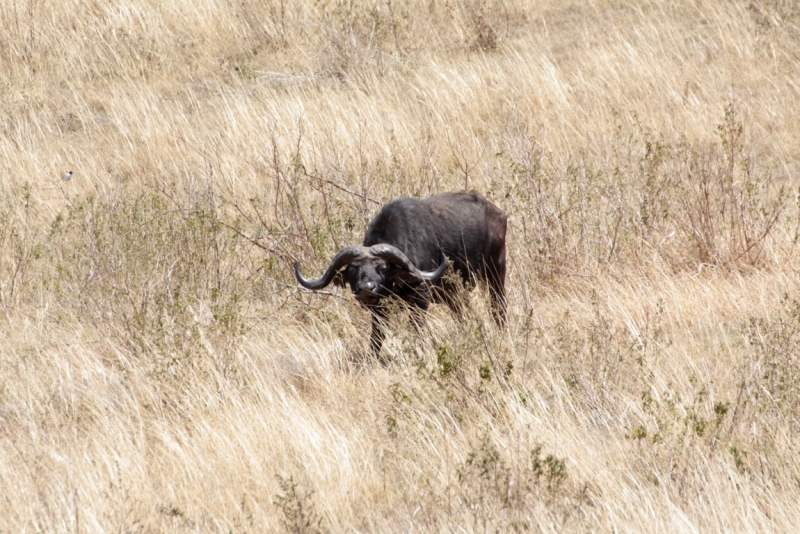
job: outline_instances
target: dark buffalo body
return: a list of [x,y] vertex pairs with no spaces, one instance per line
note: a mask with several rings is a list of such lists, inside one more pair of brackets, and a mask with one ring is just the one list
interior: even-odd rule
[[[383,298],[394,297],[409,303],[420,311],[427,309],[431,301],[445,302],[456,312],[461,306],[451,279],[442,276],[446,264],[445,257],[467,287],[473,287],[477,281],[485,281],[489,287],[495,318],[500,325],[505,321],[504,283],[506,270],[505,241],[507,219],[502,211],[475,191],[459,191],[439,194],[425,199],[399,198],[385,205],[370,223],[362,246],[351,246],[341,250],[334,258],[325,274],[319,279],[309,280],[302,277],[296,264],[296,278],[305,287],[318,290],[332,282],[349,286],[358,300],[373,312],[372,349],[379,353],[385,333],[381,319],[385,313]],[[423,315],[419,313],[414,315],[421,323]]]
[[[505,252],[506,216],[501,210],[474,190],[443,193],[423,199],[403,197],[392,201],[384,206],[370,224],[362,244],[367,247],[382,243],[393,245],[402,251],[416,267],[422,271],[436,270],[440,261],[440,253],[444,253],[464,282],[471,288],[478,279],[488,282],[494,300],[500,299],[496,304],[502,304],[506,265]],[[499,305],[495,309],[502,314],[505,306]],[[443,282],[441,278],[434,285],[441,286]]]

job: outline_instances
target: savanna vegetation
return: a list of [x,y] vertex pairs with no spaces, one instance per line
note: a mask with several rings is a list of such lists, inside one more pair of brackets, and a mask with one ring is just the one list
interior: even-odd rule
[[[0,530],[11,532],[526,532],[790,532],[800,527],[800,291],[798,256],[800,177],[800,5],[786,0],[573,1],[479,0],[166,0],[0,1],[0,456]],[[460,188],[477,189],[509,214],[508,326],[496,328],[483,289],[469,294],[470,308],[461,319],[434,305],[424,331],[417,334],[398,305],[384,350],[392,362],[381,366],[366,347],[370,316],[342,289],[311,293],[297,287],[291,266],[300,259],[307,274],[320,272],[339,248],[357,242],[382,203],[399,196],[420,196]]]

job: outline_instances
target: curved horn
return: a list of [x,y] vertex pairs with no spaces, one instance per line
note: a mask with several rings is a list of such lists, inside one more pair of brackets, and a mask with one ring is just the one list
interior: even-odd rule
[[420,280],[435,281],[443,274],[447,264],[447,259],[444,253],[440,251],[441,260],[438,268],[434,271],[421,271],[415,266],[411,262],[405,254],[398,248],[388,244],[379,244],[370,247],[369,252],[401,267]]
[[430,272],[421,272],[423,279],[430,281],[434,281],[441,277],[445,270],[448,264],[448,260],[444,252],[440,251],[440,264],[438,268],[434,271]]
[[320,278],[314,279],[305,279],[300,272],[299,261],[295,263],[295,273],[297,281],[305,288],[313,290],[318,290],[327,286],[342,266],[348,264],[357,257],[363,255],[368,252],[364,246],[353,245],[344,248],[333,258],[326,271]]

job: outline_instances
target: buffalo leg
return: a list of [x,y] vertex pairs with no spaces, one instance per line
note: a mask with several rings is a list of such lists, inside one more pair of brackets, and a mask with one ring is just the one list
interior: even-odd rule
[[467,293],[469,288],[474,287],[474,282],[464,270],[451,273],[448,279],[442,280],[439,287],[435,289],[437,296],[437,300],[446,304],[451,311],[459,320],[463,320],[465,312],[468,306],[469,298]]
[[426,325],[426,318],[427,310],[429,305],[427,301],[422,301],[420,302],[414,302],[410,310],[411,319],[417,334],[421,334]]
[[426,314],[430,304],[431,295],[430,294],[430,290],[426,285],[418,288],[410,297],[408,301],[410,305],[410,310],[411,319],[414,325],[416,333],[419,335],[426,324]]
[[498,326],[504,327],[506,318],[506,301],[504,287],[505,283],[506,267],[505,248],[502,250],[487,267],[487,273],[488,283],[491,300],[493,315]]
[[370,340],[370,346],[373,353],[376,357],[379,357],[383,342],[385,338],[386,334],[385,313],[376,309],[372,309],[372,328]]

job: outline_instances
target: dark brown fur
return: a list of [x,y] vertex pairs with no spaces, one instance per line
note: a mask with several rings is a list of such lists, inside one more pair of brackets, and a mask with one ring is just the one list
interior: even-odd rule
[[[423,199],[405,197],[394,200],[384,206],[369,224],[363,244],[364,248],[384,244],[398,248],[419,271],[434,271],[439,266],[443,252],[467,287],[473,288],[478,280],[487,283],[490,292],[495,318],[499,325],[504,324],[506,307],[504,287],[506,270],[506,254],[505,241],[507,218],[501,210],[475,191],[456,191],[436,195]],[[444,277],[430,282],[411,276],[408,269],[400,268],[388,259],[366,252],[352,259],[347,266],[329,279],[340,285],[349,285],[359,301],[373,312],[371,348],[379,354],[385,334],[382,322],[386,310],[381,302],[390,295],[411,304],[419,311],[415,315],[420,322],[430,302],[444,302],[457,312],[460,304],[453,296],[454,290]]]

